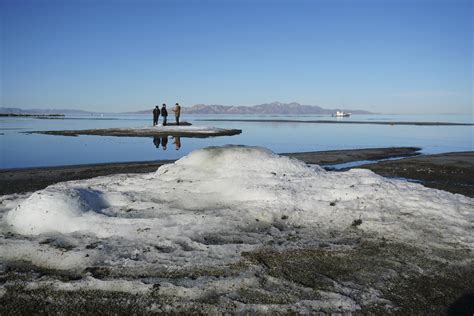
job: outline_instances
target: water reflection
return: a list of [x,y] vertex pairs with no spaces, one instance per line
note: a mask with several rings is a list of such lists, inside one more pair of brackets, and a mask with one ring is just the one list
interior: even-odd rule
[[181,148],[181,141],[179,136],[175,136],[174,139],[173,145],[174,143],[175,145],[175,149],[178,150]]
[[[0,168],[13,168],[113,162],[140,161],[157,159],[157,149],[161,159],[178,159],[194,150],[210,146],[220,146],[232,144],[266,147],[277,153],[325,150],[410,146],[422,147],[425,154],[455,151],[473,151],[474,126],[438,126],[364,125],[312,124],[219,122],[216,126],[220,128],[243,129],[243,134],[232,136],[201,138],[185,137],[183,145],[176,137],[169,140],[170,150],[161,150],[161,138],[147,137],[121,137],[84,135],[76,137],[65,137],[35,134],[23,134],[18,132],[26,130],[50,130],[116,128],[136,127],[149,124],[149,117],[127,117],[121,115],[120,119],[105,121],[81,119],[57,120],[16,119],[0,120],[0,132],[5,133],[0,138]],[[373,115],[364,119],[408,121],[421,120],[420,117]],[[472,116],[454,119],[449,116],[439,116],[435,121],[472,122]],[[198,118],[234,118],[234,116],[202,116]],[[307,116],[291,116],[295,119],[311,119]],[[435,120],[431,115],[429,120]],[[191,122],[196,123],[196,117]]]
[[154,138],[153,136],[153,143],[158,150],[161,144],[162,149],[165,150],[167,149],[168,137],[169,136],[164,136],[160,138],[160,137],[155,136]]
[[[153,136],[153,143],[157,149],[159,149],[161,144],[162,149],[165,150],[167,149],[168,140],[168,136],[159,137],[155,136],[154,138]],[[181,146],[181,137],[177,136],[171,136],[174,145],[176,150],[180,150]]]
[[165,137],[161,137],[161,139],[162,149],[165,150],[167,149],[168,137],[169,136],[163,136]]
[[[159,149],[161,144],[161,146],[163,150],[167,150],[168,138],[168,136],[164,136],[162,137],[153,137],[153,143],[157,149]],[[173,140],[173,144],[175,145],[175,149],[178,150],[181,148],[181,137],[175,136],[171,136],[171,137]]]
[[156,148],[159,148],[160,146],[160,138],[158,137],[154,137],[153,140],[153,142]]

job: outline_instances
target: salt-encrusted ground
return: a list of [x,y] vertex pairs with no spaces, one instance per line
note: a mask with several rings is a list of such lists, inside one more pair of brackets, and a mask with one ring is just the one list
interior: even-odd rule
[[33,133],[68,136],[88,135],[109,136],[136,137],[172,136],[187,137],[193,137],[202,138],[216,136],[228,136],[240,134],[242,131],[239,129],[228,129],[209,126],[191,126],[190,123],[184,122],[181,125],[177,126],[173,124],[164,126],[162,124],[155,126],[132,127],[128,128],[116,128],[98,129],[76,130],[43,131],[31,131],[26,133]]
[[[401,181],[385,179],[367,170],[355,169],[345,172],[327,172],[318,167],[310,168],[300,161],[276,155],[262,148],[231,146],[198,150],[174,163],[162,166],[155,173],[136,175],[118,175],[60,183],[30,194],[1,197],[3,217],[0,255],[3,268],[2,299],[10,310],[20,309],[45,297],[55,297],[42,308],[66,313],[86,299],[98,310],[112,306],[123,311],[125,306],[136,312],[185,311],[218,312],[228,311],[287,312],[446,312],[445,308],[472,291],[473,228],[474,222],[473,199]],[[69,308],[59,302],[70,300]]]

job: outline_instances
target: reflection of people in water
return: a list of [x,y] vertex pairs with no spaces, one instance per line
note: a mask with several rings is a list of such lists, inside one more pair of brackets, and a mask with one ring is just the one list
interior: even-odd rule
[[169,136],[165,136],[161,138],[161,142],[163,150],[166,150],[167,149],[168,137]]
[[175,135],[174,139],[175,149],[178,150],[180,149],[181,145],[180,137],[176,136]]
[[160,138],[155,136],[153,139],[153,142],[157,149],[158,147],[159,149],[160,143]]

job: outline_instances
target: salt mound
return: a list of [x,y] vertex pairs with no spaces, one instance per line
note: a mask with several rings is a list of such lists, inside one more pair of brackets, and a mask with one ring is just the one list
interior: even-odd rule
[[420,245],[429,244],[441,246],[456,243],[473,248],[474,243],[471,230],[473,221],[472,208],[474,199],[402,181],[385,179],[367,170],[355,169],[345,172],[327,172],[318,167],[310,167],[297,160],[280,156],[262,148],[238,146],[209,147],[195,151],[172,164],[162,166],[155,173],[136,175],[117,175],[56,184],[35,193],[7,213],[4,219],[8,229],[24,235],[65,234],[84,242],[81,238],[107,238],[109,249],[107,260],[101,257],[107,264],[123,264],[133,247],[148,247],[157,251],[147,251],[142,260],[146,262],[167,262],[179,265],[236,261],[242,251],[249,251],[271,239],[282,238],[282,248],[289,242],[286,237],[296,227],[307,229],[307,235],[301,235],[300,243],[311,243],[319,235],[336,230],[344,233],[355,220],[361,220],[358,230]]
[[261,174],[275,172],[286,173],[296,175],[308,175],[309,171],[305,163],[285,156],[280,156],[267,149],[258,147],[238,146],[226,146],[222,147],[210,147],[192,152],[175,163],[176,165],[190,167],[208,172],[214,172],[223,177],[230,176],[238,176],[244,174],[249,175],[257,173]]

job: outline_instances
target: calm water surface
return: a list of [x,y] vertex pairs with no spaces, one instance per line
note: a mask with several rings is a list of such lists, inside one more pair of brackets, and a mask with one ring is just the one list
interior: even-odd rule
[[[428,126],[329,124],[226,122],[204,122],[198,120],[205,119],[240,118],[257,119],[331,120],[328,115],[308,115],[304,116],[290,115],[234,115],[230,116],[218,115],[201,115],[185,116],[181,118],[196,125],[243,129],[242,135],[206,138],[180,138],[181,147],[177,148],[176,140],[171,137],[167,138],[166,150],[162,147],[163,139],[159,139],[135,137],[118,137],[84,136],[73,137],[31,134],[23,133],[27,131],[124,127],[141,127],[151,125],[151,116],[143,115],[121,116],[69,116],[64,119],[0,118],[0,169],[40,166],[52,166],[112,162],[138,161],[179,158],[196,149],[211,146],[234,144],[261,146],[266,147],[278,153],[291,152],[399,146],[414,146],[421,147],[423,153],[436,153],[473,150],[474,126]],[[355,115],[344,120],[383,121],[444,122],[473,123],[473,116],[441,115]]]

